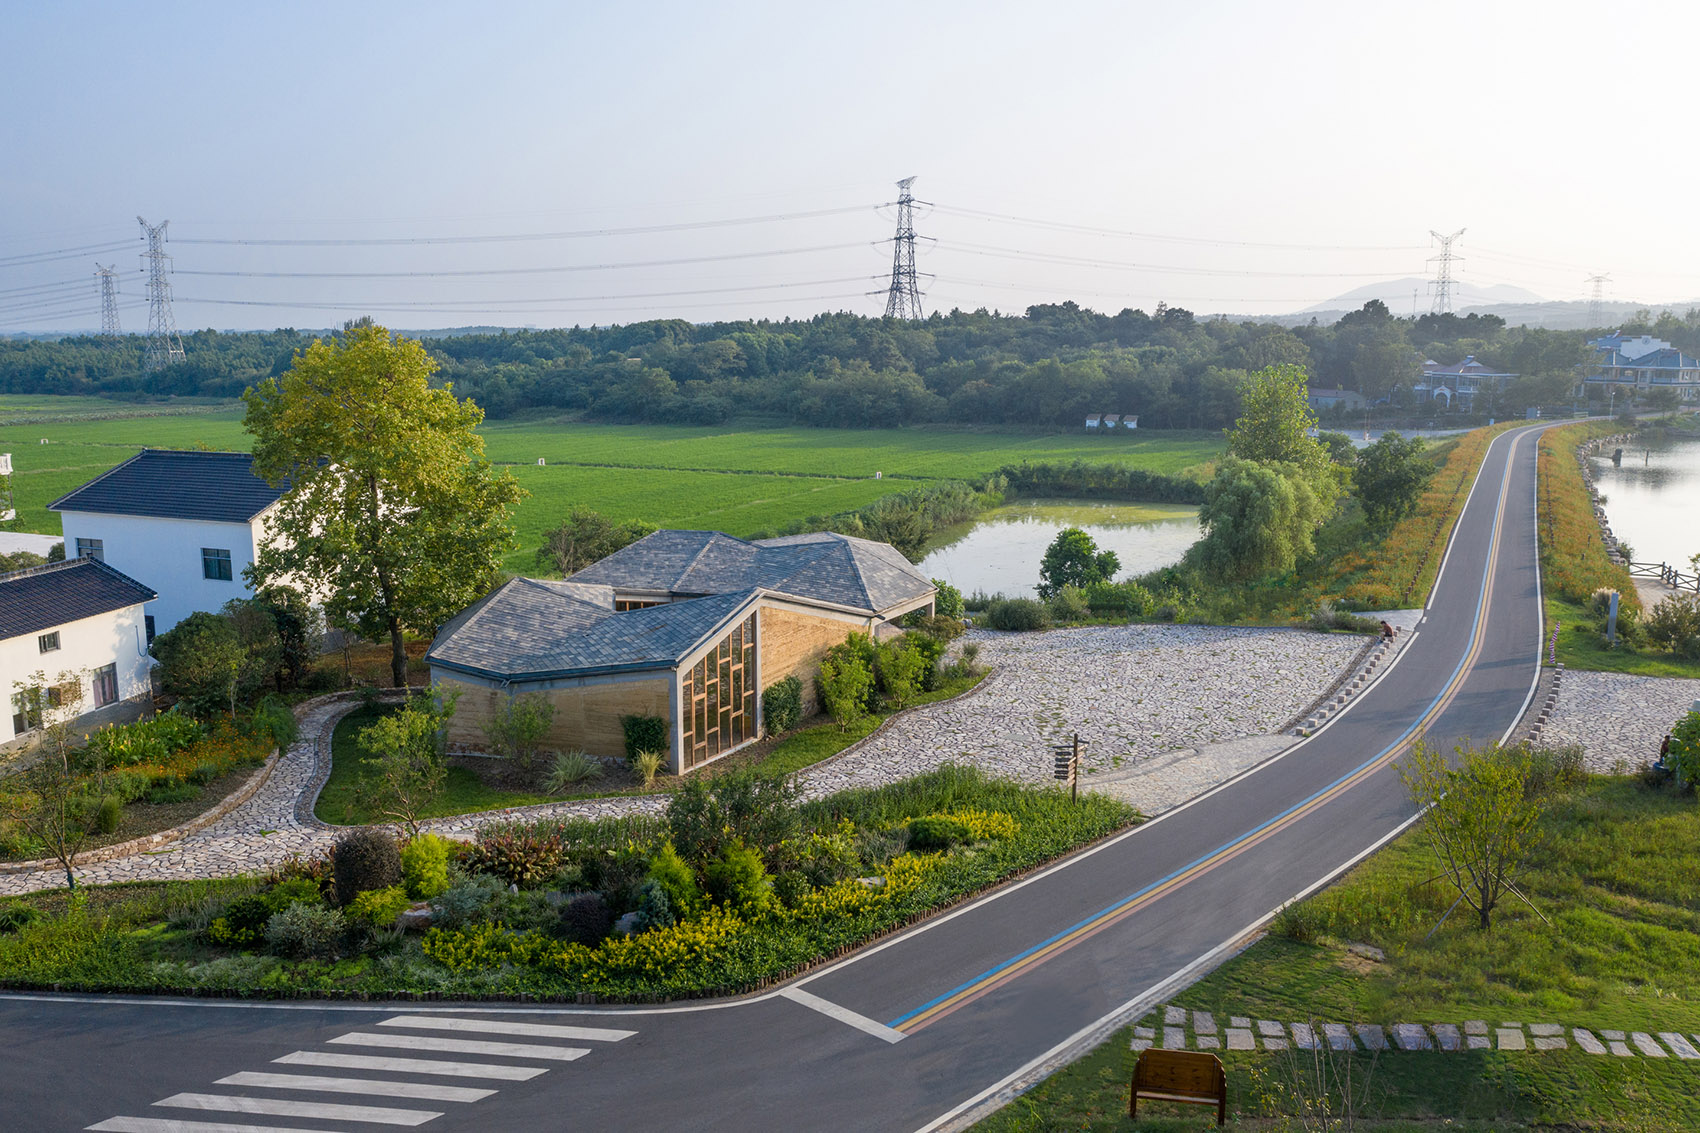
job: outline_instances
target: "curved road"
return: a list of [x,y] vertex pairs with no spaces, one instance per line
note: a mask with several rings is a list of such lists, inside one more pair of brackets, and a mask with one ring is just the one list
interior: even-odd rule
[[214,1003],[56,996],[0,996],[8,1062],[0,1127],[206,1133],[258,1130],[488,1129],[923,1130],[953,1127],[1172,994],[1293,897],[1321,884],[1407,826],[1414,814],[1391,763],[1419,730],[1438,743],[1501,739],[1518,721],[1538,677],[1541,625],[1535,522],[1536,427],[1506,432],[1493,442],[1462,514],[1422,622],[1393,665],[1315,736],[1178,809],[1067,861],[763,996],[721,1003],[645,1010]]

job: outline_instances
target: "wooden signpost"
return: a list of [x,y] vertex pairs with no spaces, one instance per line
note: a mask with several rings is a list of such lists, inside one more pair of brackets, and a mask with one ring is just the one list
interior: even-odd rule
[[1071,745],[1054,746],[1054,775],[1057,780],[1067,782],[1071,788],[1071,800],[1078,802],[1078,786],[1080,751],[1083,743],[1075,732]]

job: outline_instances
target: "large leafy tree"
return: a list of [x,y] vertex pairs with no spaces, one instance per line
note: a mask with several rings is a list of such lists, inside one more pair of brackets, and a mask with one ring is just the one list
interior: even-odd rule
[[552,567],[564,575],[570,575],[656,531],[656,526],[638,521],[617,522],[599,512],[584,506],[575,506],[559,526],[546,533],[535,557],[539,566]]
[[1039,592],[1041,596],[1048,599],[1066,586],[1084,587],[1096,583],[1111,581],[1120,568],[1119,557],[1112,551],[1099,551],[1093,538],[1082,529],[1070,527],[1060,531],[1047,549],[1041,562]]
[[1413,512],[1426,486],[1436,471],[1434,464],[1424,454],[1425,442],[1420,438],[1404,438],[1396,432],[1388,432],[1359,454],[1353,474],[1356,491],[1367,519],[1376,527],[1386,527]]
[[478,406],[428,382],[437,365],[419,344],[368,322],[350,325],[333,341],[318,340],[295,356],[291,370],[246,392],[246,426],[255,438],[254,469],[273,485],[290,485],[270,520],[274,534],[248,573],[256,588],[302,582],[312,587],[332,623],[376,641],[389,636],[393,684],[406,685],[405,631],[429,632],[487,591],[497,578],[502,553],[514,544],[508,509],[523,493],[510,475],[493,471],[474,429],[484,416]]
[[1328,476],[1319,477],[1294,464],[1250,461],[1230,457],[1221,462],[1215,476],[1206,488],[1206,497],[1198,515],[1206,534],[1188,553],[1189,560],[1218,579],[1233,580],[1291,571],[1300,558],[1314,552],[1314,534],[1334,508],[1334,497],[1319,494],[1317,483],[1333,484]]

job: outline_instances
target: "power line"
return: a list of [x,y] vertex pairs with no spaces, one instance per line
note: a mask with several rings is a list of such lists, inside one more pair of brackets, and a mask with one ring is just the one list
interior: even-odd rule
[[444,300],[404,300],[374,303],[351,301],[314,302],[310,301],[292,302],[280,300],[245,300],[184,297],[182,302],[221,305],[289,307],[320,309],[355,310],[374,306],[390,309],[410,308],[448,310],[471,306],[481,310],[499,306],[539,305],[544,306],[587,302],[695,296],[793,289],[865,282],[882,278],[878,276],[856,276],[830,279],[716,288],[607,295]]
[[913,200],[911,187],[916,178],[912,176],[898,181],[899,193],[896,233],[893,239],[893,264],[884,317],[920,320],[924,318],[916,269],[915,254],[916,237],[913,221]]
[[27,266],[70,258],[77,258],[90,254],[123,249],[134,245],[129,241],[123,241],[31,253],[22,253],[0,258],[0,267]]
[[1314,245],[1225,240],[1214,238],[1179,236],[1106,228],[1052,220],[1022,217],[948,205],[933,205],[934,211],[978,219],[995,220],[1045,229],[1133,239],[1211,246],[1301,251],[1421,251],[1424,246]]
[[1262,278],[1332,278],[1341,279],[1360,278],[1385,279],[1390,271],[1345,273],[1341,272],[1285,272],[1226,269],[1196,268],[1064,255],[958,242],[934,241],[937,250],[1052,263],[1068,266],[1080,266],[1170,274]]

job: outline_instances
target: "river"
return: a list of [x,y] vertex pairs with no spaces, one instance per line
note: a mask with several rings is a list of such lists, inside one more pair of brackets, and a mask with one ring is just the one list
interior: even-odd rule
[[1689,558],[1700,551],[1700,436],[1665,437],[1658,439],[1636,439],[1625,445],[1621,465],[1613,465],[1610,447],[1593,456],[1595,483],[1605,499],[1604,507],[1614,533],[1631,547],[1636,562],[1667,563],[1689,573]]
[[1094,539],[1100,550],[1114,550],[1120,561],[1119,580],[1177,563],[1200,534],[1195,506],[1121,503],[1080,500],[1025,500],[991,510],[970,523],[942,531],[918,566],[925,575],[948,582],[968,596],[976,592],[1010,597],[1033,596],[1044,553],[1060,530],[1079,526]]

